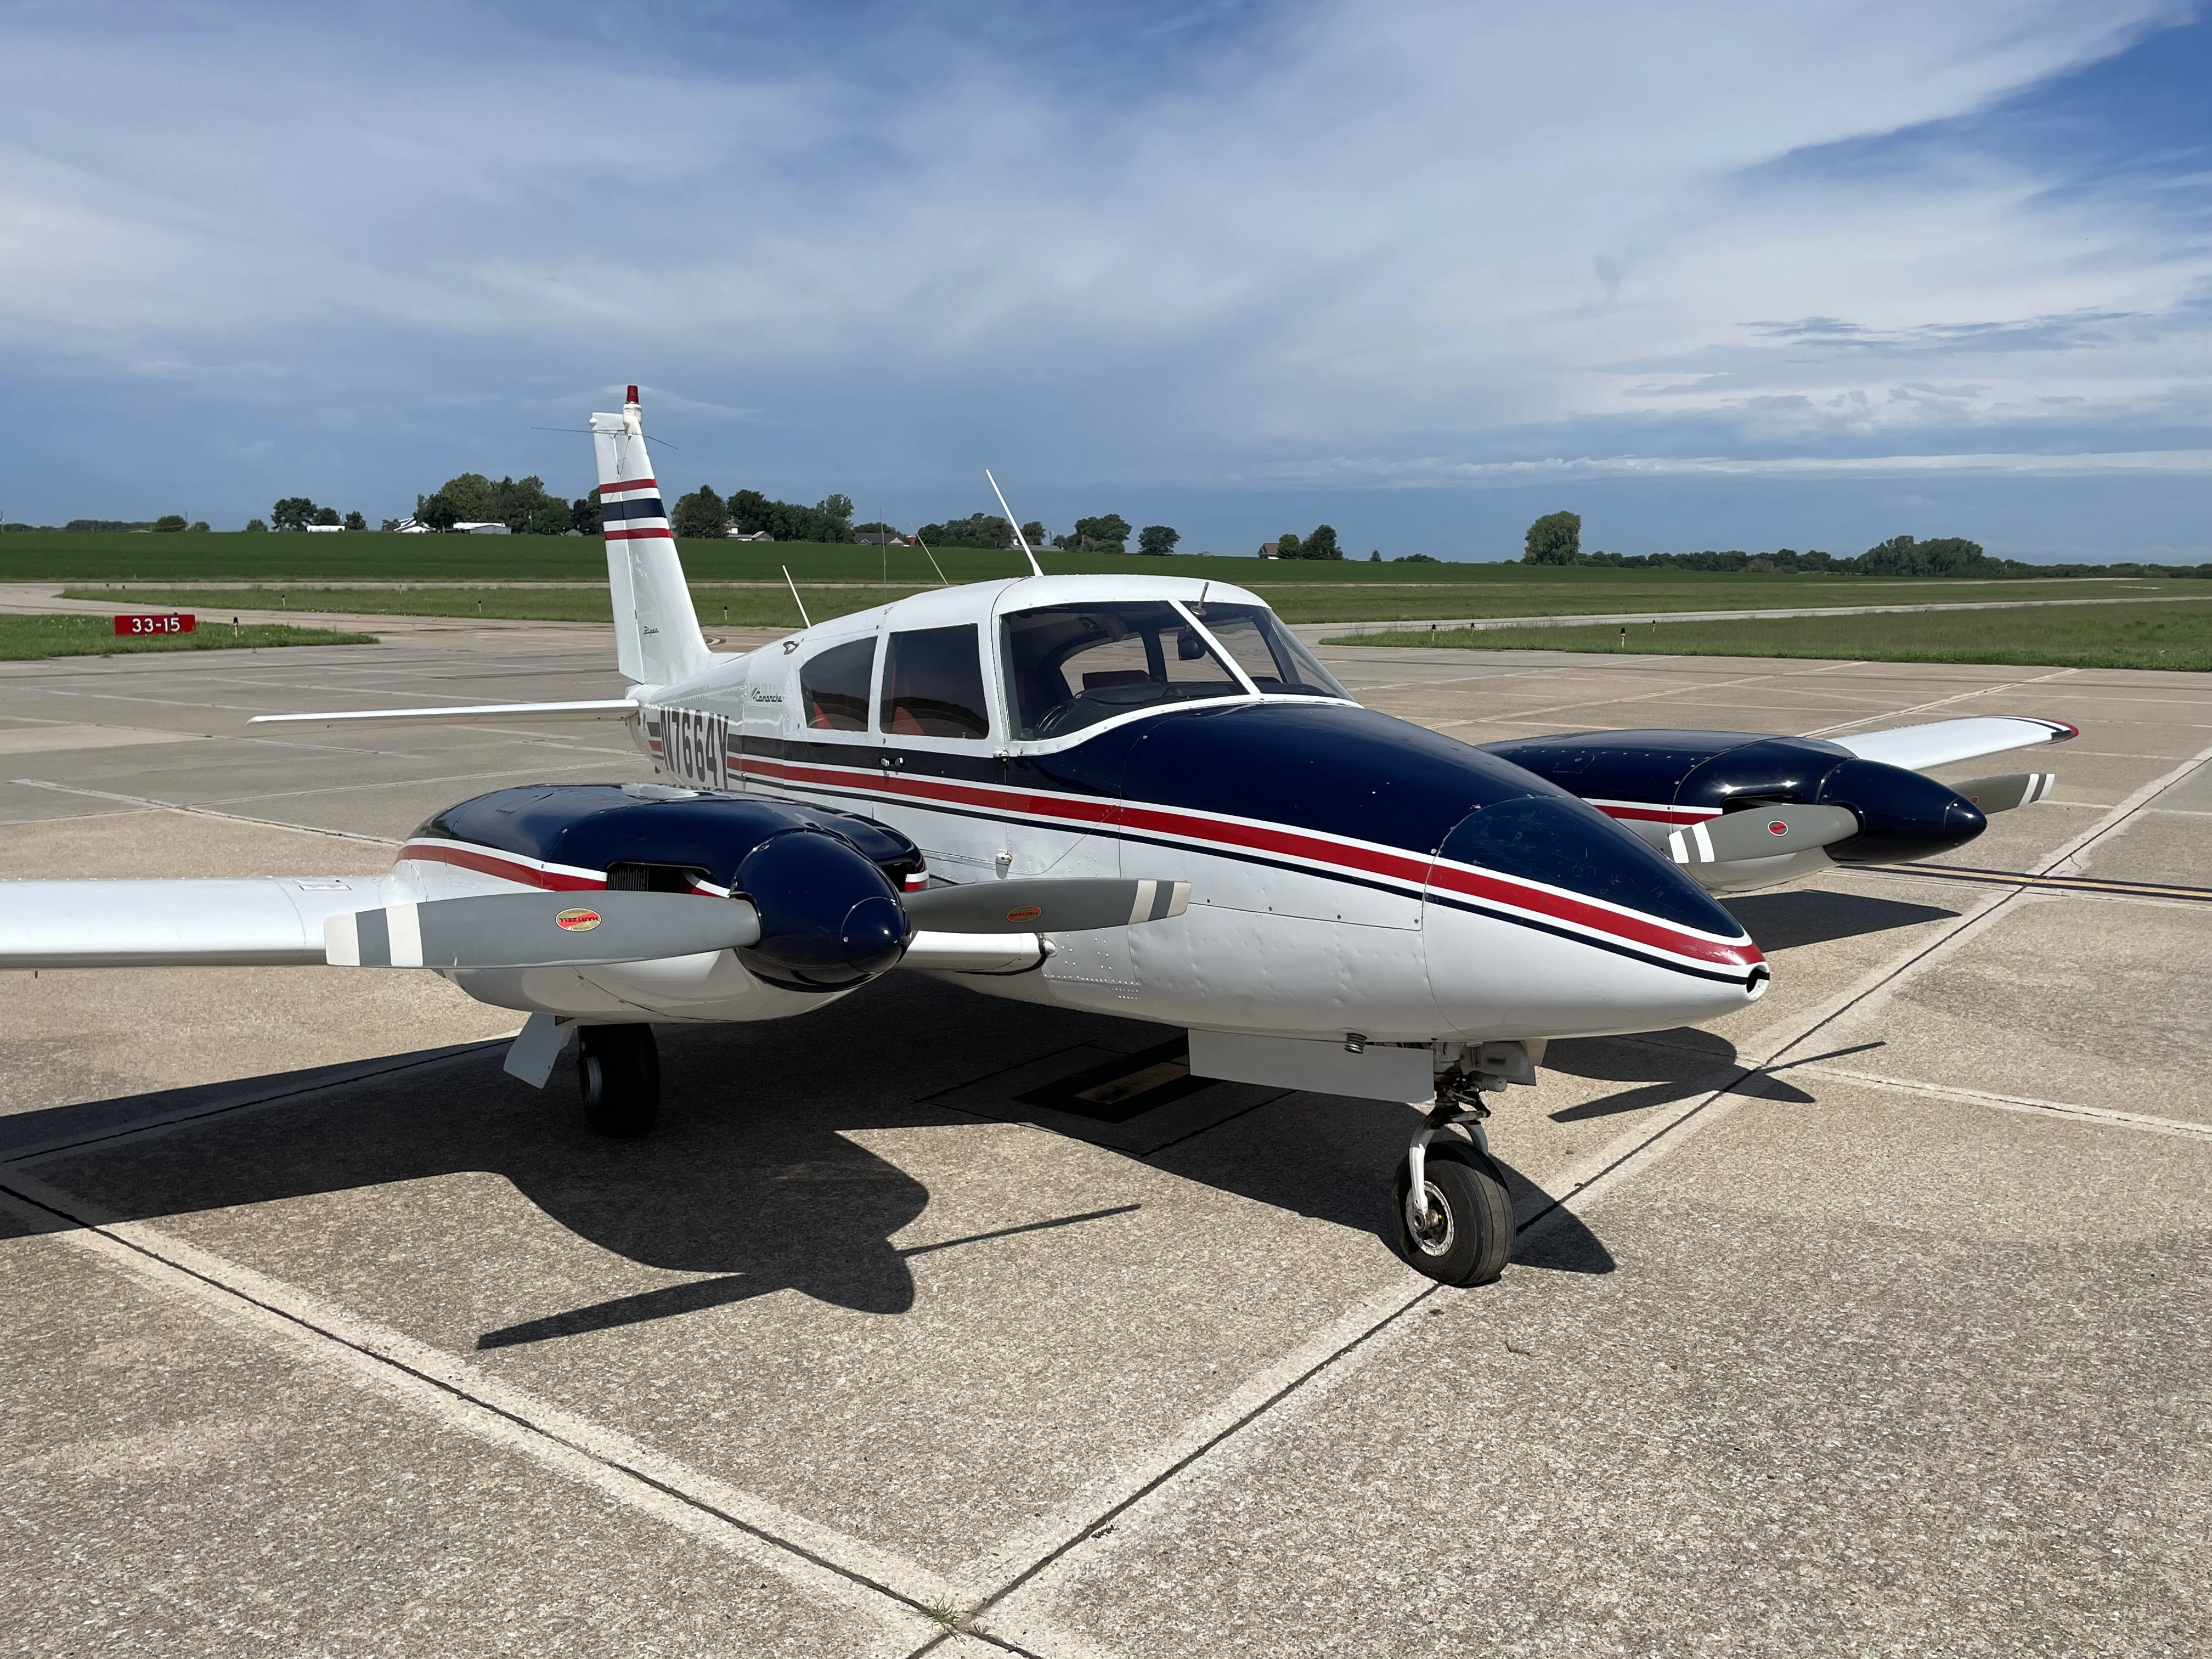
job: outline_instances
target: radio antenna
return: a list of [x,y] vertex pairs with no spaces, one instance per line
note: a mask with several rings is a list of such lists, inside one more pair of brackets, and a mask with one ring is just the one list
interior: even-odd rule
[[783,566],[782,569],[802,619],[803,627],[811,630],[811,622],[787,566]]
[[987,467],[986,475],[1001,507],[1034,574],[1041,577],[1044,574],[1018,524],[990,471]]
[[951,586],[928,547],[917,531],[915,536],[915,541],[922,550],[936,572],[942,586],[948,587]]

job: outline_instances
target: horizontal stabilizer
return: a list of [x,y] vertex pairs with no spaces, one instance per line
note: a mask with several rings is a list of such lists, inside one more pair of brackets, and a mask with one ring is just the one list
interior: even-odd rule
[[339,878],[25,881],[0,883],[0,969],[257,966],[321,963],[324,960],[324,922],[331,915],[380,905],[390,896],[385,878],[356,876]]
[[988,881],[933,889],[903,896],[904,909],[916,927],[957,933],[1002,933],[1012,927],[1040,933],[1120,927],[1182,915],[1188,906],[1189,884],[1185,882],[1079,878],[1037,878]]
[[325,960],[338,966],[451,969],[505,969],[605,964],[684,957],[753,945],[761,936],[758,917],[750,904],[678,894],[620,890],[591,893],[586,905],[574,893],[509,893],[399,905],[330,917],[325,929]]
[[456,724],[517,720],[625,720],[639,714],[638,705],[629,698],[605,700],[256,715],[247,723],[335,726],[372,721],[405,721],[421,724]]
[[1771,857],[1812,850],[1853,837],[1861,832],[1860,819],[1847,808],[1828,805],[1784,805],[1751,809],[1674,830],[1667,839],[1666,850],[1675,863],[1686,866]]
[[1950,786],[1985,814],[2006,811],[2046,799],[2056,783],[2056,774],[2032,773],[1981,778]]
[[2025,746],[2068,740],[2078,735],[2078,728],[2063,722],[2037,718],[1986,716],[1946,720],[1885,731],[1829,738],[1857,757],[1912,770],[1920,770]]

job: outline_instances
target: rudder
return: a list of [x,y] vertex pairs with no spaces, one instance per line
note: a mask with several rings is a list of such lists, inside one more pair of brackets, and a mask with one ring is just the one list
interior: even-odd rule
[[621,414],[595,413],[591,416],[614,620],[617,628],[619,672],[634,683],[665,685],[702,672],[713,661],[698,623],[643,435],[637,387],[631,386]]

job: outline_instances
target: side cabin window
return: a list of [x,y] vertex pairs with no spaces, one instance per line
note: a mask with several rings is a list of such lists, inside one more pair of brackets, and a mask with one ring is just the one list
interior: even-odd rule
[[806,661],[800,672],[801,703],[806,726],[816,730],[863,732],[867,729],[869,697],[876,645],[873,636],[829,648]]
[[1193,606],[1194,612],[1263,694],[1312,696],[1351,700],[1350,695],[1270,610],[1257,605],[1211,602]]
[[980,631],[974,623],[900,632],[889,635],[879,713],[879,730],[888,735],[981,739],[989,736],[990,720],[980,655]]
[[1135,709],[1194,700],[1247,696],[1246,690],[1182,614],[1164,602],[1121,602],[1096,605],[1054,606],[1011,614],[1002,623],[1010,706],[1020,738],[1048,740]]

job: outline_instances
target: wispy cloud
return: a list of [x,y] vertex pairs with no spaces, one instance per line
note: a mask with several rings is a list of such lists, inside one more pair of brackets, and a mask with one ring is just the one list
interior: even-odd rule
[[[817,481],[910,486],[987,451],[1021,474],[1053,482],[1512,477],[1531,453],[1723,453],[1783,477],[1804,449],[1850,477],[1867,447],[1940,453],[1974,476],[2019,476],[1975,459],[2046,448],[2130,453],[2212,418],[2212,235],[2180,179],[2206,165],[2184,145],[2127,188],[2072,191],[2061,155],[1990,137],[2007,103],[2185,17],[2171,0],[1704,3],[1482,10],[1423,0],[1242,6],[672,9],[611,23],[583,7],[298,9],[212,0],[172,14],[92,1],[8,14],[10,96],[0,112],[0,348],[40,383],[69,380],[82,408],[156,407],[182,383],[276,434],[276,459],[410,500],[422,468],[463,434],[525,430],[572,388],[636,377],[727,461]],[[356,441],[341,449],[311,435],[341,406]]]
[[1459,486],[1504,488],[1588,479],[1759,478],[1764,479],[1897,479],[1931,476],[2053,479],[2133,476],[2212,477],[2212,449],[2176,449],[2096,453],[1952,453],[1843,457],[1653,457],[1629,455],[1474,462],[1433,457],[1388,460],[1337,458],[1326,461],[1267,464],[1252,470],[1255,479],[1305,485],[1328,483],[1394,487]]

